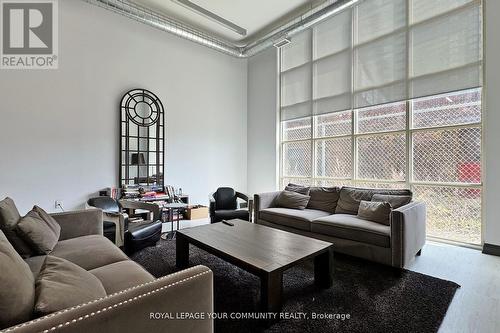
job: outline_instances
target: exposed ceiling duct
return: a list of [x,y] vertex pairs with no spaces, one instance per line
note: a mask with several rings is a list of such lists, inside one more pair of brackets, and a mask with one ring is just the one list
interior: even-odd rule
[[261,37],[254,40],[242,47],[199,30],[179,21],[158,13],[150,9],[126,0],[82,0],[109,10],[153,27],[173,34],[180,37],[197,43],[235,57],[244,58],[252,56],[272,46],[283,39],[287,39],[300,32],[358,2],[360,0],[328,0]]

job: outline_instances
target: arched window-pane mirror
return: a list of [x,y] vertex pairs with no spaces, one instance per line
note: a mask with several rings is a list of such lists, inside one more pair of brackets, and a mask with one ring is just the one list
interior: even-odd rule
[[121,101],[120,164],[120,168],[119,172],[121,185],[164,186],[164,109],[162,104],[158,97],[153,93],[145,89],[134,89],[127,92],[123,97]]

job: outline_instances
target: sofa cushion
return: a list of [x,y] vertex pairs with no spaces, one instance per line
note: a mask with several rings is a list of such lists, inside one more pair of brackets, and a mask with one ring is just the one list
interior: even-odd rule
[[58,239],[60,238],[61,228],[57,221],[44,210],[38,206],[34,205],[33,210],[34,211],[41,217],[57,238]]
[[303,210],[306,208],[308,203],[310,199],[310,196],[291,191],[287,191],[285,190],[280,193],[276,199],[276,205],[279,207],[294,209]]
[[34,305],[35,295],[35,284],[34,279],[29,267],[23,260],[10,243],[2,231],[0,231],[0,325],[0,329],[2,329],[31,319]]
[[214,213],[217,221],[235,219],[240,219],[248,221],[249,219],[249,214],[248,209],[239,209],[235,210],[216,210]]
[[30,257],[34,253],[30,246],[16,233],[17,225],[21,217],[17,208],[14,202],[11,198],[8,197],[1,201],[0,202],[0,230],[2,230],[7,238],[11,244],[20,255],[24,258]]
[[308,209],[303,210],[299,210],[284,208],[268,208],[260,211],[260,218],[269,222],[307,231],[311,230],[310,224],[312,220],[322,217],[330,215],[329,213],[323,211]]
[[361,201],[359,206],[358,217],[362,219],[371,221],[379,223],[390,226],[390,215],[392,210],[391,205],[387,202],[365,201]]
[[357,215],[359,208],[359,204],[361,200],[367,201],[371,201],[374,194],[395,195],[407,196],[411,196],[412,194],[411,190],[397,189],[370,189],[350,187],[342,187],[340,191],[340,196],[335,212],[337,214],[348,214]]
[[378,194],[374,194],[371,200],[373,201],[380,202],[388,202],[394,210],[395,209],[399,208],[410,203],[412,199],[412,195],[392,195]]
[[43,267],[36,281],[36,300],[34,313],[38,316],[42,316],[106,296],[106,292],[101,282],[92,274],[80,267],[64,259],[49,255],[47,256]]
[[383,247],[390,248],[390,228],[391,227],[374,222],[364,220],[349,214],[335,214],[329,216],[316,219],[311,222],[311,231],[316,233],[333,236],[338,238],[347,239]]
[[339,199],[340,189],[339,187],[311,187],[309,193],[310,199],[307,208],[312,209],[320,210],[328,212],[332,214],[335,213],[336,206]]
[[37,278],[42,270],[45,263],[46,257],[46,255],[42,255],[38,256],[33,256],[29,258],[26,258],[25,261],[28,265],[35,279]]
[[310,188],[305,186],[289,183],[285,188],[284,190],[286,191],[290,191],[298,193],[305,195],[309,195],[310,189]]
[[35,210],[31,210],[26,216],[22,217],[17,226],[17,230],[19,234],[26,243],[29,244],[33,251],[37,254],[42,255],[50,253],[58,242],[58,237],[49,226]]
[[138,264],[130,260],[118,262],[94,269],[89,271],[100,280],[107,294],[109,295],[122,290],[145,283],[152,281],[155,279],[154,277]]
[[90,235],[86,236],[59,241],[51,253],[51,255],[63,258],[78,265],[86,270],[90,270],[116,262],[129,259],[116,245],[115,245],[105,237],[98,235]]

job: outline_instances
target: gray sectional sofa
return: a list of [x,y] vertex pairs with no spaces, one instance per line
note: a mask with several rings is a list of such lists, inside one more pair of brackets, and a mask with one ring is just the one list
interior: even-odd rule
[[[255,215],[255,223],[327,241],[332,242],[336,252],[347,254],[394,267],[402,268],[410,262],[415,256],[420,254],[426,238],[426,207],[424,203],[412,201],[412,193],[408,190],[376,189],[367,189],[350,187],[334,188],[311,187],[305,190],[310,197],[310,201],[305,209],[295,209],[280,207],[278,200],[282,191],[258,194],[254,195]],[[361,201],[370,202],[374,197],[379,201],[387,201],[392,204],[386,224],[374,222],[358,216],[358,211]],[[304,193],[304,189],[299,186],[290,184],[288,190],[296,191]]]
[[60,226],[60,236],[54,248],[46,255],[34,255],[23,258],[18,251],[19,239],[15,239],[15,228],[21,218],[12,201],[8,198],[0,202],[0,282],[2,286],[0,293],[0,328],[12,333],[37,332],[156,332],[213,332],[213,320],[208,318],[193,320],[164,317],[170,313],[213,313],[213,274],[206,266],[197,266],[157,279],[128,257],[110,241],[103,236],[103,215],[101,210],[94,209],[56,214],[50,214]]

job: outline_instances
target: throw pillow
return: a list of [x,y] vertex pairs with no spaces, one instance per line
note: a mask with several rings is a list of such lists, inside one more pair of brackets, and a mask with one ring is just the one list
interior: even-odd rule
[[27,258],[34,254],[32,250],[28,244],[20,237],[16,231],[18,222],[21,218],[18,210],[14,202],[11,198],[8,197],[1,201],[0,202],[0,230],[2,230],[9,241],[14,248],[23,258]]
[[337,214],[341,213],[346,214],[356,215],[358,212],[360,203],[362,200],[369,201],[371,200],[373,194],[373,190],[369,189],[358,188],[348,187],[342,187],[340,191],[339,198],[335,212]]
[[340,188],[336,187],[311,187],[309,192],[310,198],[307,208],[328,212],[333,214],[335,212],[339,198]]
[[37,212],[39,216],[43,219],[48,226],[54,233],[58,240],[60,237],[61,228],[57,221],[44,210],[38,206],[34,205],[33,210]]
[[362,201],[361,200],[359,207],[358,214],[357,216],[362,219],[367,220],[386,225],[390,226],[390,215],[392,210],[391,205],[387,202]]
[[23,260],[10,243],[2,231],[0,231],[0,312],[0,329],[8,327],[31,320],[34,305],[35,295],[35,282],[29,266]]
[[75,264],[64,259],[48,255],[46,258],[44,266],[36,281],[36,291],[35,314],[38,316],[42,316],[106,296],[105,290],[102,284],[97,277]]
[[287,208],[303,210],[306,208],[308,203],[310,199],[310,196],[305,195],[295,192],[285,190],[280,193],[276,200],[277,207],[282,207]]
[[307,187],[290,183],[285,187],[285,191],[290,191],[298,193],[305,195],[309,195],[310,189],[311,188]]
[[17,231],[26,243],[28,243],[36,254],[43,255],[50,253],[58,242],[58,237],[36,211],[32,210],[26,216],[22,217],[17,226]]
[[394,210],[395,209],[396,209],[405,205],[406,205],[411,202],[412,198],[412,196],[404,195],[390,195],[378,194],[374,194],[372,198],[372,201],[383,202],[388,202]]

